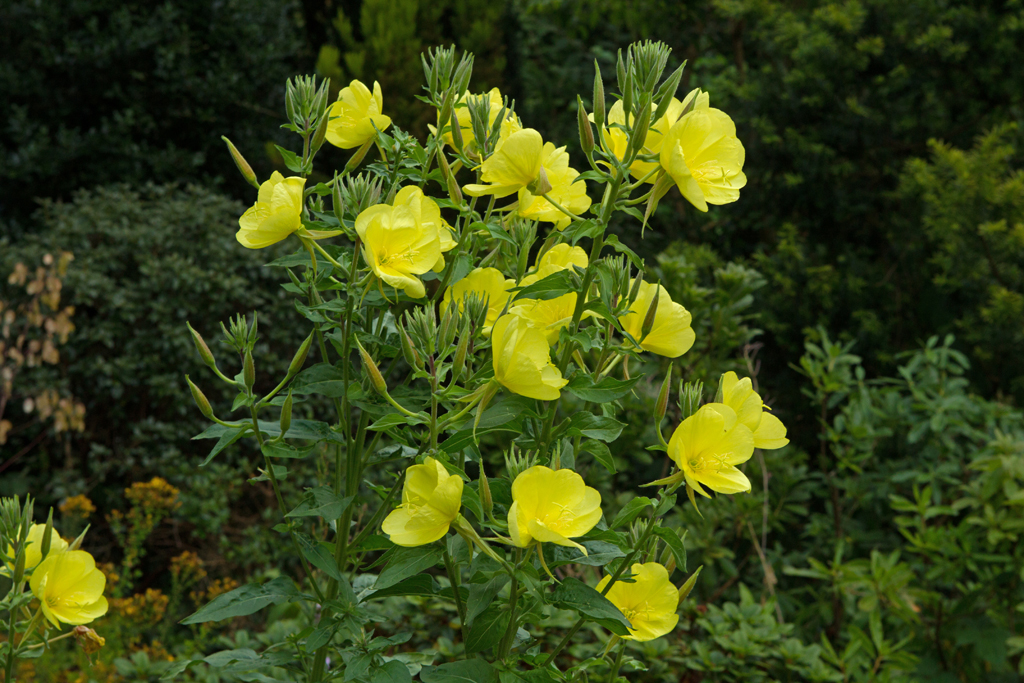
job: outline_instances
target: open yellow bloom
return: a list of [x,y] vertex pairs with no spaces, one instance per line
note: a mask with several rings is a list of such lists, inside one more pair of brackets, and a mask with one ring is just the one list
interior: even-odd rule
[[587,268],[589,261],[586,251],[580,247],[563,243],[554,246],[546,252],[537,260],[536,266],[537,270],[548,265],[554,265],[564,269],[574,265],[583,269]]
[[707,211],[708,204],[727,204],[739,199],[739,190],[746,185],[746,178],[742,171],[745,155],[742,143],[738,140],[734,123],[728,115],[718,109],[709,108],[690,111],[670,128],[664,139],[660,152],[660,164],[675,182],[683,196],[701,211]]
[[421,546],[439,540],[447,533],[451,524],[459,516],[464,483],[458,475],[450,475],[443,464],[428,456],[422,464],[410,466],[406,471],[401,505],[389,514],[382,524],[382,529],[396,545],[407,547]]
[[61,622],[73,625],[86,624],[105,614],[108,608],[107,600],[102,596],[107,578],[97,569],[93,557],[85,551],[75,550],[49,554],[37,567],[30,580],[30,586],[35,597],[39,599],[44,616],[56,627]]
[[739,379],[735,372],[729,371],[722,376],[721,387],[721,395],[717,400],[735,410],[739,422],[749,428],[753,434],[755,448],[768,449],[778,449],[788,444],[787,429],[779,419],[767,411],[759,394],[753,390],[751,378]]
[[[664,115],[651,125],[646,136],[643,152],[647,154],[660,154],[664,140],[672,126],[679,120],[680,116],[693,99],[697,98],[693,105],[694,110],[709,109],[709,95],[698,88],[691,91],[681,102],[673,96]],[[646,162],[638,160],[631,165],[632,175],[638,179],[645,177],[660,165],[656,162]],[[655,182],[657,176],[652,176],[646,180],[651,183]]]
[[257,202],[244,213],[239,220],[240,229],[236,234],[237,242],[250,249],[264,248],[285,239],[301,227],[301,217],[305,179],[298,177],[284,177],[276,171],[259,188]]
[[375,137],[378,130],[382,131],[389,127],[391,122],[390,117],[382,114],[383,100],[380,85],[375,80],[372,93],[361,81],[353,80],[348,87],[341,89],[338,99],[328,110],[329,119],[326,140],[332,144],[343,149],[351,149],[362,145]]
[[425,294],[425,288],[418,276],[430,271],[442,257],[438,229],[430,225],[424,226],[419,223],[413,210],[407,205],[392,206],[380,204],[370,207],[360,213],[356,220],[355,227],[362,243],[362,254],[374,275],[384,282],[404,292],[412,298],[422,298]]
[[[418,186],[406,186],[397,193],[393,202],[394,206],[405,206],[410,209],[416,222],[425,230],[433,230],[437,232],[439,240],[440,250],[443,254],[456,247],[458,243],[454,238],[451,226],[445,221],[440,212],[440,208],[433,199],[425,195]],[[444,266],[444,261],[442,256],[432,269],[440,273]]]
[[489,336],[493,325],[503,311],[511,296],[509,289],[516,285],[514,280],[505,278],[501,271],[494,268],[476,268],[460,281],[446,289],[440,307],[440,311],[443,315],[447,308],[453,301],[458,303],[459,309],[463,309],[465,298],[471,294],[475,294],[482,300],[487,302],[487,311],[482,332],[485,336]]
[[[574,314],[578,295],[571,292],[552,299],[522,299],[515,302],[509,312],[522,318],[527,324],[543,333],[549,345],[555,344],[558,340],[560,330],[570,324]],[[525,287],[533,284],[554,273],[566,269],[557,265],[551,264],[542,267],[532,274],[524,276],[519,285]]]
[[752,486],[746,476],[735,466],[744,463],[752,456],[754,449],[753,433],[747,426],[739,422],[735,411],[727,405],[715,403],[705,405],[679,425],[669,441],[668,455],[676,463],[688,484],[699,494],[709,497],[701,485],[721,493],[729,494],[750,491]]
[[[670,581],[667,569],[659,563],[649,562],[644,564],[634,563],[631,567],[633,583],[617,581],[606,594],[607,599],[614,604],[631,623],[630,634],[622,638],[642,642],[653,640],[667,634],[674,629],[679,619],[677,612],[680,591]],[[602,591],[612,577],[606,576],[597,584],[597,591]]]
[[[668,292],[663,286],[642,282],[636,299],[627,313],[620,317],[619,321],[624,330],[640,342],[641,348],[656,354],[672,358],[680,356],[691,348],[695,339],[695,334],[691,326],[691,314],[680,304],[673,302]],[[646,337],[642,337],[643,324],[656,292],[660,292],[652,328]]]
[[481,168],[481,180],[489,185],[471,184],[463,188],[466,194],[472,196],[493,195],[499,198],[513,194],[534,182],[541,173],[543,154],[543,141],[540,134],[534,129],[524,129],[511,134],[498,144],[493,154],[484,161]]
[[[555,202],[578,216],[590,208],[591,204],[585,181],[574,182],[579,175],[578,171],[569,167],[569,156],[565,151],[565,147],[555,148],[554,143],[544,143],[542,165],[552,189],[547,193]],[[572,219],[541,196],[535,196],[525,187],[519,190],[519,215],[530,220],[554,223],[556,229],[563,230]]]
[[492,349],[494,377],[504,387],[516,394],[540,400],[557,400],[560,396],[560,389],[568,383],[559,370],[551,361],[548,343],[543,333],[529,325],[517,315],[504,315],[497,320],[492,329]]
[[[36,567],[42,560],[42,543],[46,524],[33,524],[30,528],[26,540],[27,544],[25,550],[25,570],[29,571]],[[68,543],[61,538],[56,528],[52,528],[50,553],[62,552],[68,547]],[[0,568],[0,575],[11,576],[13,571],[13,565],[5,562],[4,566]],[[7,555],[13,558],[15,553],[14,547],[8,544]]]
[[513,503],[508,512],[509,536],[517,546],[525,548],[536,542],[541,543],[548,542],[563,546],[576,548],[586,554],[586,548],[570,539],[582,536],[591,530],[602,517],[601,497],[598,491],[585,485],[581,476],[572,470],[562,469],[556,471],[544,466],[534,466],[519,475],[512,484]]

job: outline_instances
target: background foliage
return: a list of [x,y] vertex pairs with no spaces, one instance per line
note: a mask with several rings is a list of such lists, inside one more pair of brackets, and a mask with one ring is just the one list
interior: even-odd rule
[[[86,406],[84,432],[55,434],[10,464],[34,433],[0,446],[0,494],[32,491],[54,506],[85,493],[95,502],[92,537],[117,566],[129,555],[105,517],[132,504],[124,489],[160,474],[178,489],[178,503],[143,540],[142,574],[125,593],[150,606],[171,595],[157,619],[130,627],[164,645],[124,644],[135,654],[98,654],[110,676],[137,681],[213,636],[243,643],[285,637],[289,615],[281,609],[266,623],[237,623],[223,634],[176,631],[162,624],[191,610],[187,591],[219,591],[226,577],[263,572],[275,550],[253,530],[267,492],[241,480],[252,471],[244,452],[226,453],[205,470],[194,469],[206,448],[181,438],[198,424],[181,376],[199,367],[183,324],[187,318],[211,340],[221,319],[259,308],[263,356],[286,364],[296,339],[273,319],[287,314],[276,286],[283,278],[233,241],[234,222],[252,193],[235,174],[217,136],[230,136],[264,178],[279,160],[271,154],[286,76],[317,70],[339,87],[352,78],[381,81],[387,111],[411,130],[430,122],[428,109],[413,98],[423,76],[411,58],[426,46],[451,41],[478,54],[474,91],[497,86],[550,138],[575,146],[574,93],[590,91],[593,58],[611,75],[617,48],[640,38],[664,39],[687,64],[682,91],[700,85],[736,121],[747,151],[748,185],[739,204],[701,214],[666,199],[644,237],[618,230],[693,314],[698,343],[683,359],[690,379],[732,370],[757,375],[795,444],[750,464],[754,493],[681,513],[694,561],[706,565],[686,629],[652,644],[665,667],[626,675],[647,680],[736,680],[1016,680],[1024,644],[1020,639],[1022,434],[1020,404],[1024,397],[1024,184],[1021,173],[1023,72],[1017,66],[1024,14],[1021,2],[791,2],[779,0],[590,2],[549,0],[390,2],[372,0],[110,2],[39,3],[19,0],[0,7],[0,75],[0,230],[0,273],[64,250],[74,253],[62,297],[77,310],[60,362],[30,381],[61,387]],[[425,605],[421,614],[387,614],[442,652],[452,636],[447,616]],[[627,488],[652,461],[641,447],[614,453],[618,474],[591,473],[592,483]],[[633,409],[639,415],[658,390],[641,383]],[[651,441],[638,420],[628,445]],[[232,474],[237,484],[225,492],[211,483]],[[188,550],[200,561],[170,561]],[[125,605],[117,620],[140,615]]]

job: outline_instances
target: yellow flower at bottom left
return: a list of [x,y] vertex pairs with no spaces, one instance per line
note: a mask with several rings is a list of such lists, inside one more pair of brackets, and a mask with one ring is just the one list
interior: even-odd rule
[[414,547],[428,544],[440,539],[447,533],[451,524],[459,516],[464,483],[459,476],[449,474],[444,465],[428,456],[422,464],[412,466],[407,469],[402,495],[402,504],[388,515],[382,524],[382,529],[397,546]]
[[30,586],[35,597],[39,599],[44,616],[56,627],[61,623],[80,625],[89,623],[107,612],[108,604],[103,594],[107,578],[96,567],[93,557],[85,551],[76,550],[51,553],[35,569],[30,580]]

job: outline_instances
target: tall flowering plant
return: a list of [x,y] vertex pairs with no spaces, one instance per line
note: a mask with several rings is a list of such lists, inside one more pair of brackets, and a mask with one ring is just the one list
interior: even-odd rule
[[[473,95],[469,87],[474,58],[441,48],[424,55],[424,102],[437,110],[436,123],[423,143],[393,125],[381,88],[354,81],[329,103],[327,85],[306,77],[287,84],[287,126],[301,138],[301,151],[279,150],[292,176],[274,175],[260,183],[239,151],[227,143],[240,170],[258,191],[255,204],[239,220],[238,242],[248,249],[294,239],[299,250],[275,262],[310,332],[284,375],[256,391],[258,322],[240,317],[224,328],[226,343],[240,358],[238,375],[225,374],[198,330],[191,330],[199,355],[216,378],[238,389],[234,416],[216,416],[197,383],[188,382],[199,409],[215,424],[199,436],[217,440],[206,462],[240,439],[254,439],[263,457],[258,481],[270,485],[278,506],[278,531],[296,554],[296,570],[222,594],[184,621],[206,623],[255,613],[271,604],[298,603],[309,625],[279,645],[217,655],[233,672],[286,671],[291,680],[421,681],[431,683],[577,680],[586,670],[615,681],[628,643],[669,635],[698,573],[687,576],[681,532],[662,523],[682,488],[690,498],[751,490],[741,467],[755,449],[783,446],[786,429],[766,409],[749,381],[730,375],[711,403],[696,382],[678,386],[682,422],[666,440],[662,430],[673,385],[669,364],[652,420],[673,472],[614,514],[583,475],[591,463],[610,464],[609,448],[624,428],[619,403],[640,380],[628,364],[649,354],[677,359],[694,345],[690,313],[659,284],[645,279],[642,261],[607,228],[617,211],[644,223],[663,196],[675,188],[699,210],[738,200],[745,154],[731,119],[698,90],[676,99],[683,66],[663,79],[670,50],[660,43],[641,43],[620,54],[616,72],[619,95],[609,109],[601,70],[596,70],[591,109],[578,99],[579,138],[588,168],[573,169],[565,147],[544,139],[498,90]],[[374,602],[394,596],[425,596],[451,602],[461,636],[454,655],[414,665],[394,654],[404,637],[373,638]],[[562,653],[586,624],[599,626],[607,643],[604,657],[572,664]],[[320,453],[319,480],[289,500],[282,484],[296,461]],[[314,173],[314,161],[325,143],[353,151],[342,170]],[[545,619],[557,611],[574,615],[572,625],[548,640]],[[486,472],[497,448],[504,448],[504,470]],[[178,661],[168,676],[212,658]]]

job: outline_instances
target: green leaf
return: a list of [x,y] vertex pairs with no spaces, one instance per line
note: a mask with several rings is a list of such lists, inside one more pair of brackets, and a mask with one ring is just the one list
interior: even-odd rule
[[[606,237],[605,244],[611,247],[617,251],[626,255],[637,269],[643,270],[644,266],[643,260],[633,251],[628,247],[620,242],[616,234],[611,234]],[[642,221],[642,215],[636,212],[637,217]]]
[[582,616],[603,626],[617,635],[623,636],[629,634],[630,623],[615,605],[593,588],[570,576],[561,582],[551,594],[551,603],[560,608],[572,610],[577,612]]
[[496,574],[485,583],[469,584],[469,595],[466,605],[466,615],[467,623],[472,626],[475,618],[484,612],[493,602],[495,598],[501,590],[510,580],[506,573],[502,572]]
[[339,569],[329,546],[319,543],[303,533],[295,532],[295,537],[303,556],[312,564],[333,579],[340,581],[344,580],[344,576]]
[[630,393],[633,387],[642,377],[642,374],[625,381],[606,376],[596,383],[589,374],[579,374],[573,378],[565,388],[571,393],[585,401],[596,403],[605,403],[616,400]]
[[370,679],[371,683],[411,683],[412,679],[407,666],[400,661],[392,660],[377,668]]
[[316,443],[305,447],[295,447],[283,442],[279,442],[273,444],[265,443],[262,448],[263,454],[269,457],[276,458],[300,459],[309,456],[316,448]]
[[372,587],[379,590],[390,587],[409,577],[436,566],[442,560],[443,550],[438,544],[429,544],[429,545],[412,548],[399,547],[395,550],[387,566],[378,577]]
[[673,529],[656,526],[652,532],[664,541],[672,553],[675,558],[676,564],[679,570],[685,573],[687,570],[687,556],[683,540],[687,532],[684,532],[682,537]]
[[566,430],[559,436],[581,436],[605,442],[611,442],[618,438],[622,430],[626,425],[610,417],[598,416],[588,412],[582,411],[574,414],[560,427]]
[[285,577],[278,577],[264,584],[248,584],[219,596],[179,623],[184,625],[223,620],[253,614],[268,605],[294,601],[304,597],[296,588],[292,580]]
[[495,604],[474,620],[467,633],[465,641],[466,653],[472,653],[481,652],[497,645],[508,627],[510,616],[509,611],[502,605]]
[[397,412],[390,412],[372,423],[368,428],[370,431],[379,431],[388,429],[399,426],[426,424],[429,420],[424,416],[406,416]]
[[[580,240],[586,237],[594,238],[604,230],[602,223],[589,219],[582,221],[573,221],[561,234],[562,240],[570,242],[572,245],[576,245]],[[593,172],[585,172],[582,176]]]
[[365,600],[376,598],[399,596],[434,596],[438,594],[438,586],[433,577],[427,574],[417,574],[386,588],[377,590],[366,596]]
[[498,674],[496,669],[490,664],[480,659],[468,659],[435,666],[424,667],[420,673],[420,680],[424,683],[498,683]]
[[568,293],[573,293],[575,289],[568,270],[559,270],[530,285],[519,289],[515,288],[510,289],[516,293],[512,302],[524,299],[535,299],[546,300],[553,299]]
[[628,524],[638,517],[646,508],[654,505],[648,497],[640,497],[636,497],[629,501],[616,516],[609,526],[610,529],[615,529]]
[[345,392],[344,373],[342,369],[327,363],[319,363],[303,370],[295,377],[290,386],[292,393],[296,395],[317,394],[332,398],[342,398]]
[[580,452],[589,452],[594,456],[595,460],[605,467],[610,473],[615,474],[617,471],[615,466],[614,459],[607,445],[601,441],[591,440],[587,440],[581,445]]
[[[520,424],[517,419],[523,416],[527,411],[532,412],[533,400],[518,396],[508,398],[484,411],[476,431],[477,438],[488,432],[499,431],[520,431]],[[471,427],[460,431],[450,437],[440,445],[440,449],[449,454],[454,454],[475,443]]]
[[551,564],[557,565],[573,563],[588,566],[603,566],[626,555],[616,544],[598,540],[585,540],[580,543],[589,551],[585,557],[578,549],[561,546],[554,546]]
[[284,516],[289,517],[300,517],[319,516],[329,521],[338,520],[353,500],[355,496],[338,497],[329,486],[322,486],[314,489],[307,490],[302,503]]
[[[202,467],[210,463],[212,459],[226,448],[236,442],[251,431],[251,427],[245,426],[232,429],[226,428],[219,425],[214,425],[222,430],[216,443],[211,451],[200,465]],[[204,436],[204,432],[192,439],[209,438]]]

